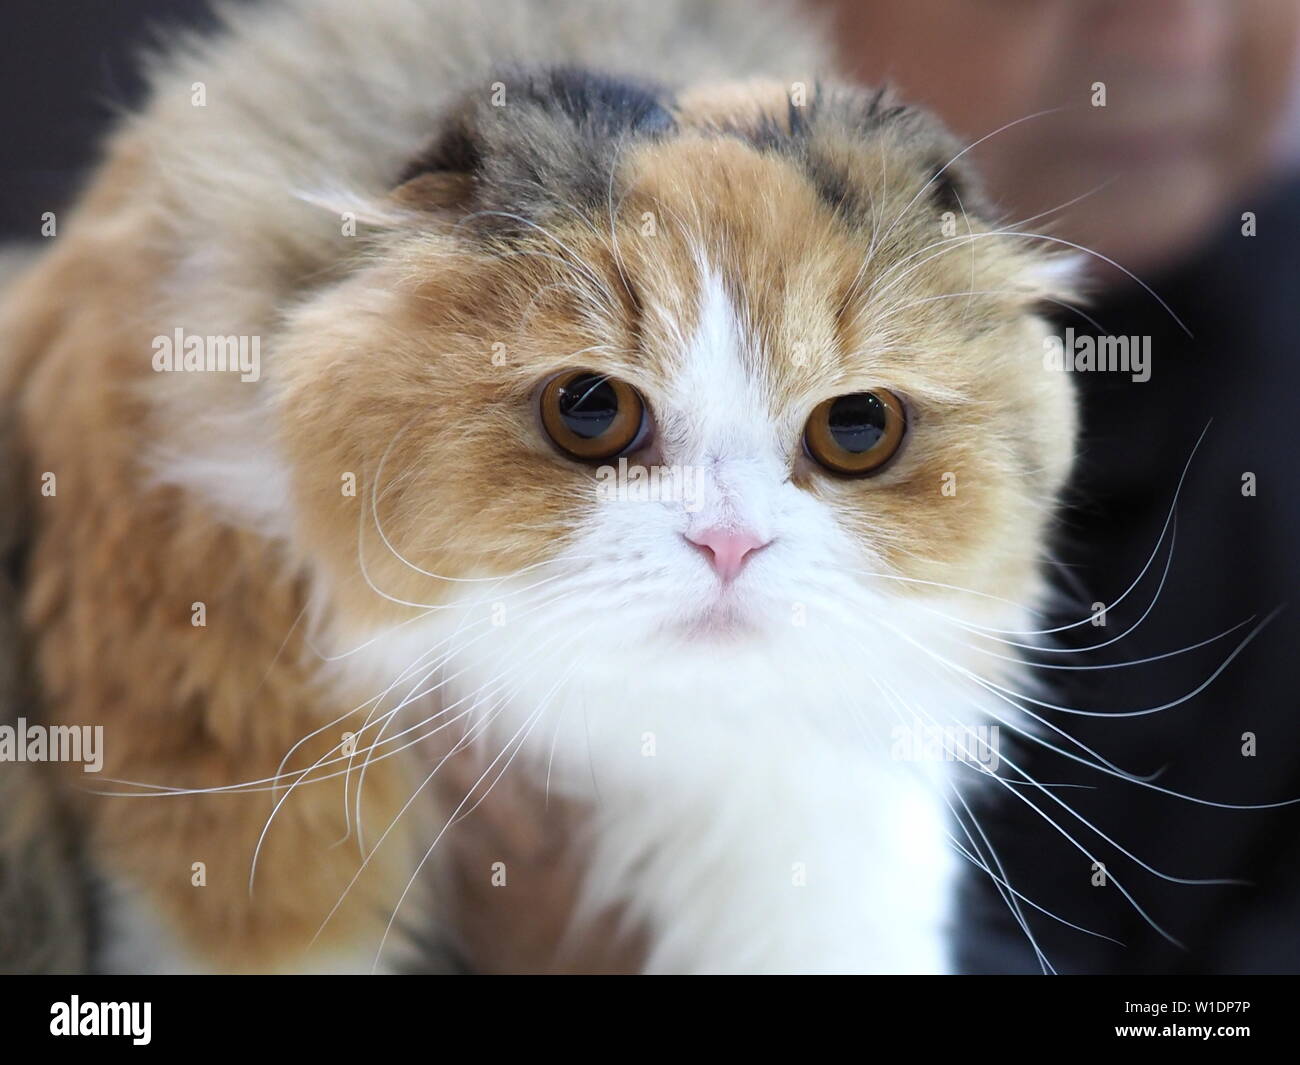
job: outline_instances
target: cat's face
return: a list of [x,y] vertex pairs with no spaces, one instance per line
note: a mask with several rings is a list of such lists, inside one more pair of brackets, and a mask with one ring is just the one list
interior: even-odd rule
[[335,607],[364,630],[469,596],[507,612],[522,602],[566,618],[560,595],[609,639],[634,645],[658,637],[732,645],[798,626],[809,609],[864,622],[863,613],[962,587],[958,608],[974,615],[995,598],[1023,602],[1034,594],[1041,530],[1070,459],[1073,418],[1066,376],[1045,370],[1036,303],[1057,293],[1053,267],[1032,243],[992,235],[947,165],[957,149],[922,118],[849,90],[812,90],[800,106],[783,86],[722,87],[685,94],[669,104],[639,91],[555,75],[506,92],[504,108],[471,107],[396,196],[415,216],[377,244],[373,263],[301,310],[280,350],[280,410],[297,486],[298,532]]

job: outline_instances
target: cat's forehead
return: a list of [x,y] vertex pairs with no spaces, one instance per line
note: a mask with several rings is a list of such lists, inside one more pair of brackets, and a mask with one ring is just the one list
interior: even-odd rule
[[[974,296],[963,305],[937,301],[943,294],[1001,285],[1000,255],[980,252],[981,269],[972,285],[972,256],[946,256],[943,214],[926,187],[931,173],[894,145],[859,148],[872,162],[831,181],[827,167],[804,153],[766,150],[743,138],[692,130],[627,150],[619,162],[607,226],[568,226],[565,239],[591,263],[609,262],[615,289],[632,291],[636,358],[624,369],[655,390],[683,401],[715,395],[764,406],[775,417],[801,418],[826,396],[899,381],[898,372],[922,376],[931,368],[952,381],[951,354],[980,323],[986,308]],[[709,392],[704,386],[721,385],[724,369],[732,385]],[[733,386],[741,375],[751,382],[747,390]]]
[[455,219],[456,238],[488,252],[490,264],[464,288],[489,330],[515,333],[530,354],[522,373],[564,368],[576,347],[584,361],[668,399],[700,375],[711,349],[701,338],[722,337],[711,354],[741,368],[752,383],[746,396],[793,417],[827,396],[887,384],[921,391],[961,374],[950,353],[1021,316],[1033,300],[1026,276],[1038,257],[1001,239],[981,217],[960,165],[961,150],[929,117],[878,92],[812,83],[730,83],[675,92],[567,69],[507,79],[499,108],[476,98],[413,168],[412,191]]

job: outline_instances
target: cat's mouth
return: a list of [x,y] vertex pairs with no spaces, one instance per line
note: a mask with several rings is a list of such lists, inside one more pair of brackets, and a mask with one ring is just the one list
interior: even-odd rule
[[760,631],[759,619],[754,610],[744,608],[735,595],[724,592],[686,618],[677,628],[679,633],[686,639],[728,642],[752,637]]

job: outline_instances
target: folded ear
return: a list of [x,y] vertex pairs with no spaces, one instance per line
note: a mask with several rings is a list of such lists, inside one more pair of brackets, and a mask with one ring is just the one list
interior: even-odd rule
[[469,173],[447,171],[422,172],[406,180],[391,192],[390,198],[398,207],[422,211],[451,212],[461,213],[467,210],[473,199],[474,181]]
[[603,207],[610,193],[610,184],[620,147],[631,140],[660,137],[675,128],[668,92],[659,86],[610,77],[582,69],[564,67],[508,74],[469,94],[447,115],[445,127],[427,148],[409,163],[391,197],[401,206],[440,214],[451,212],[473,220],[475,228],[495,234],[516,231],[561,208]]

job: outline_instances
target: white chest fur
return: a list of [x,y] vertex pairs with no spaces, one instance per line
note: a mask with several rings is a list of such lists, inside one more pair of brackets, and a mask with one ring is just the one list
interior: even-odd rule
[[444,668],[440,700],[497,760],[491,772],[530,773],[538,787],[580,799],[595,812],[584,904],[592,913],[615,905],[649,932],[648,970],[668,972],[843,972],[938,973],[948,970],[947,923],[956,865],[948,821],[951,782],[943,762],[899,759],[896,727],[950,718],[963,692],[933,676],[933,667],[895,653],[889,677],[865,659],[856,678],[839,661],[811,658],[816,642],[789,645],[783,654],[697,649],[665,655],[593,641],[580,651],[524,624],[477,641],[464,624],[460,648]]

